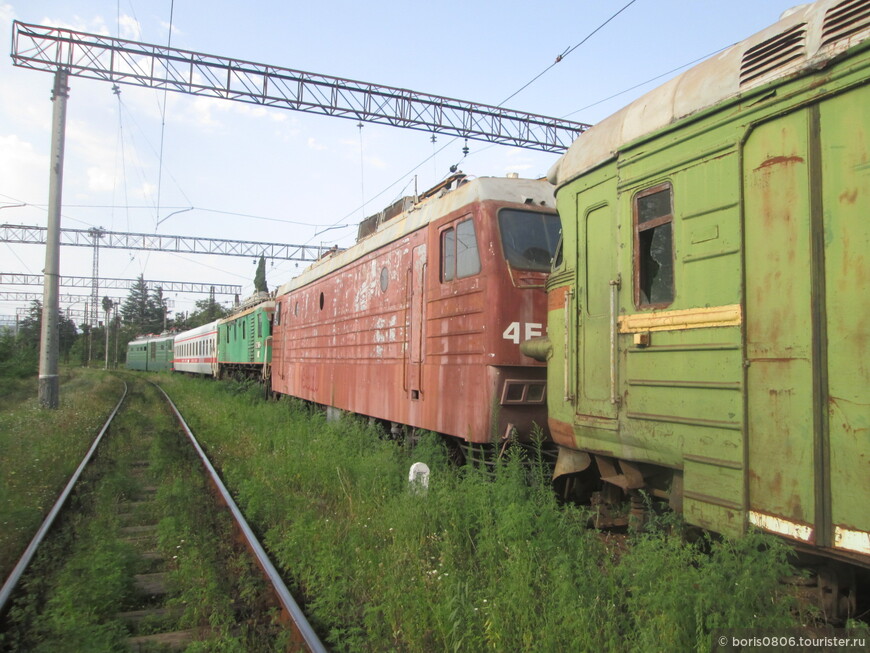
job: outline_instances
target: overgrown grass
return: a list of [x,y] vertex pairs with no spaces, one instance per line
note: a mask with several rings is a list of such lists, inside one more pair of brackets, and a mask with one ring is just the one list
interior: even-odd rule
[[[756,534],[737,540],[705,540],[692,544],[670,534],[672,524],[654,524],[647,533],[633,536],[627,547],[610,547],[600,533],[586,528],[587,516],[582,509],[557,505],[542,470],[531,473],[513,453],[490,476],[474,468],[452,469],[438,439],[426,436],[413,451],[383,439],[363,420],[346,419],[334,424],[294,401],[261,402],[257,387],[172,377],[165,382],[249,518],[303,598],[309,617],[333,650],[608,650],[629,651],[710,649],[710,633],[714,628],[796,625],[791,597],[780,580],[791,573],[784,546],[776,539]],[[409,465],[420,459],[433,469],[428,493],[411,492],[406,481]]]
[[75,369],[63,371],[60,393],[60,407],[56,410],[43,410],[38,406],[35,379],[16,382],[16,399],[7,399],[0,407],[0,577],[6,578],[61,490],[82,458],[122,392],[122,383],[116,378],[99,372]]
[[[134,574],[150,572],[153,562],[141,556],[143,544],[121,538],[122,512],[127,513],[145,485],[158,484],[157,498],[133,509],[146,511],[141,517],[157,523],[159,547],[169,571],[170,607],[180,607],[178,620],[154,618],[142,627],[160,632],[182,628],[197,629],[199,641],[191,643],[185,650],[233,652],[287,650],[286,636],[276,627],[265,603],[267,592],[251,557],[236,543],[229,514],[215,506],[197,461],[166,410],[153,410],[158,403],[142,401],[148,396],[156,397],[156,391],[137,379],[125,405],[84,474],[58,527],[44,543],[24,578],[0,641],[0,650],[45,652],[66,651],[127,651],[129,632],[118,613],[140,608],[142,599],[134,587]],[[145,459],[149,463],[144,477],[131,473],[134,461],[140,470]]]
[[131,488],[128,462],[132,454],[131,442],[118,439],[103,440],[93,462],[85,470],[56,528],[44,542],[25,575],[7,623],[8,630],[0,638],[4,650],[43,653],[58,651],[115,651],[124,649],[127,631],[114,616],[132,596],[136,559],[132,547],[117,538],[120,527],[119,503]]
[[[262,652],[287,650],[286,637],[269,618],[263,618],[269,608],[265,603],[268,590],[253,559],[237,542],[229,514],[217,508],[198,460],[183,435],[172,433],[173,437],[155,438],[150,451],[151,471],[159,486],[155,503],[156,513],[161,516],[158,525],[158,547],[169,564],[172,595],[169,606],[179,608],[178,628],[199,628],[203,639],[186,647],[189,652],[237,651],[241,653],[248,651]],[[164,430],[175,430],[168,415],[161,415]]]

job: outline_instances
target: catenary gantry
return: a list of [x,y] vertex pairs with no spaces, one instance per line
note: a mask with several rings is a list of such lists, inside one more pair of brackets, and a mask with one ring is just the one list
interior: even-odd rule
[[[274,259],[308,262],[315,261],[331,248],[323,246],[286,244],[251,241],[230,240],[189,236],[102,231],[99,247],[171,252],[185,254],[215,254],[219,255]],[[0,226],[0,242],[42,244],[46,242],[47,227],[5,224]],[[60,245],[94,247],[93,230],[61,228],[60,233]]]
[[52,27],[16,22],[14,23],[12,57],[16,66],[52,72],[62,69],[75,76],[218,98],[388,125],[550,152],[563,152],[589,125],[571,121],[397,88],[195,52]]

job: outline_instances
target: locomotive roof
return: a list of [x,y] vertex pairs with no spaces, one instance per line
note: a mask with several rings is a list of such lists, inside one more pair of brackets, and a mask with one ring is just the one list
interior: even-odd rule
[[549,171],[548,179],[557,186],[562,186],[587,171],[615,157],[621,146],[723,101],[760,87],[773,80],[816,67],[870,36],[870,0],[819,0],[813,4],[800,5],[784,13],[778,22],[707,60],[648,93],[583,133]]
[[136,344],[146,343],[152,341],[173,339],[175,334],[165,333],[163,334],[151,334],[139,336],[133,340],[128,343],[129,345]]
[[372,252],[421,228],[430,222],[472,203],[490,200],[554,209],[555,205],[552,186],[544,179],[536,180],[511,177],[482,177],[467,181],[453,190],[447,190],[421,201],[385,223],[376,231],[351,247],[326,257],[314,263],[292,280],[281,285],[276,292],[276,297],[301,287]]

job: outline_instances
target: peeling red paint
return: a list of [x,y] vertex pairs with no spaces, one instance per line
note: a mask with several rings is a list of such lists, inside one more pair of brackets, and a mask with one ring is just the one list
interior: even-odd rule
[[756,171],[767,168],[779,165],[783,165],[797,163],[804,163],[804,158],[794,155],[789,156],[778,156],[769,158],[762,163],[755,169]]

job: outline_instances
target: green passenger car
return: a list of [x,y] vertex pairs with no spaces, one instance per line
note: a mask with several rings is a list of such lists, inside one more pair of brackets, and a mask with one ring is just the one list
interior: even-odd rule
[[642,492],[668,500],[691,523],[726,534],[741,534],[752,524],[826,556],[870,566],[870,187],[870,2],[866,0],[822,0],[787,12],[778,23],[668,82],[584,133],[550,172],[563,225],[563,243],[548,284],[548,342],[526,345],[526,352],[548,360],[549,425],[561,451],[556,473],[595,481],[606,500],[633,497],[636,511],[642,513]]
[[218,323],[218,377],[233,376],[242,378],[269,379],[271,371],[271,345],[272,317],[274,312],[275,302],[270,299],[245,308]]
[[173,336],[162,335],[160,336],[146,336],[130,342],[127,347],[126,362],[126,369],[146,371],[158,371],[171,370],[173,366]]

